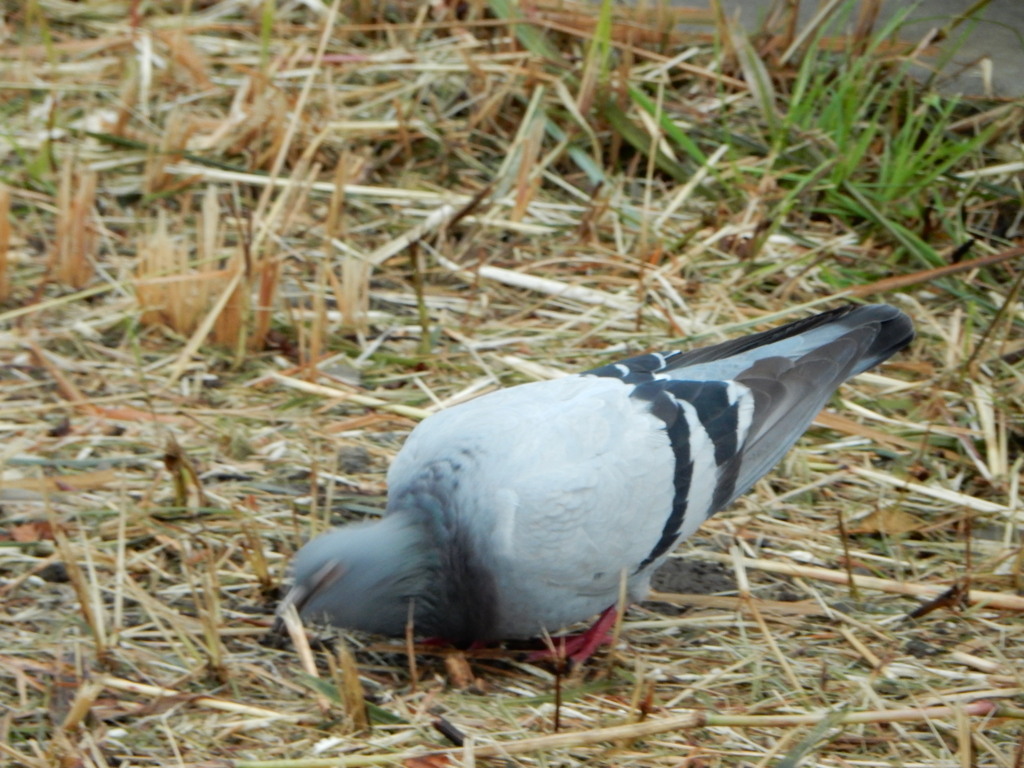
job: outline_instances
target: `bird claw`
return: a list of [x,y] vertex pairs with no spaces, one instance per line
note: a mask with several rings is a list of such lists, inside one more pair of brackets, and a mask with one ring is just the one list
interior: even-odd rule
[[600,646],[611,643],[611,631],[618,616],[616,606],[611,606],[602,613],[591,627],[582,633],[552,638],[549,647],[530,653],[527,658],[530,661],[557,660],[568,660],[571,666],[579,665],[590,658]]

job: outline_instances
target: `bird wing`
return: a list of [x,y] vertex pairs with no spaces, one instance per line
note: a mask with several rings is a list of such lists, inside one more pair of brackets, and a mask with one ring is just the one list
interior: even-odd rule
[[853,331],[860,331],[869,339],[861,351],[858,366],[847,374],[853,376],[878,364],[906,345],[913,337],[913,327],[908,317],[891,305],[847,305],[761,332],[733,339],[717,344],[688,351],[654,352],[630,358],[587,371],[589,375],[615,377],[632,384],[661,379],[685,378],[693,380],[724,380],[733,379],[757,361],[769,357],[784,357],[795,360]]
[[[651,412],[664,422],[675,454],[675,499],[661,539],[646,561],[651,563],[696,529],[705,519],[744,493],[792,447],[843,381],[883,361],[913,338],[912,324],[904,314],[888,305],[855,306],[851,305],[763,332],[690,352],[651,353],[589,371],[591,376],[616,378],[633,387],[631,396],[649,403]],[[693,446],[708,445],[715,458],[711,467],[701,467]]]

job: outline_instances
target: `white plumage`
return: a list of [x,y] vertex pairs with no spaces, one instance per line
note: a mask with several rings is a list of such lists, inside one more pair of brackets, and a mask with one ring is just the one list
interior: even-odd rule
[[413,431],[388,472],[389,502],[382,520],[341,527],[310,542],[295,557],[292,599],[306,615],[342,626],[393,635],[402,634],[411,615],[416,633],[463,643],[538,636],[592,616],[615,604],[624,575],[630,600],[642,599],[656,566],[706,518],[744,492],[783,456],[842,382],[904,348],[914,335],[908,318],[891,306],[843,307],[758,334],[689,352],[652,353],[558,380],[527,384],[495,392],[431,416]]

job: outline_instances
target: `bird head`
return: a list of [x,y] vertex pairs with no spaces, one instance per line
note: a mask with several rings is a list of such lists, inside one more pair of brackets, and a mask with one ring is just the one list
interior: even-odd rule
[[293,568],[294,586],[283,604],[292,603],[303,617],[315,620],[324,620],[336,626],[392,636],[403,635],[410,616],[410,601],[428,600],[429,576],[429,548],[421,527],[401,515],[389,515],[377,521],[354,524],[335,529],[311,540],[296,555]]

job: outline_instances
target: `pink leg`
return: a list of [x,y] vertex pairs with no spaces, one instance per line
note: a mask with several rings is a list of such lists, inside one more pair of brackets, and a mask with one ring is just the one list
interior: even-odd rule
[[590,658],[601,645],[609,643],[611,639],[610,633],[618,616],[617,608],[613,605],[602,612],[594,624],[584,632],[580,634],[552,638],[555,648],[554,652],[549,648],[531,653],[527,658],[531,661],[544,660],[563,656],[571,661],[575,665],[583,662]]

